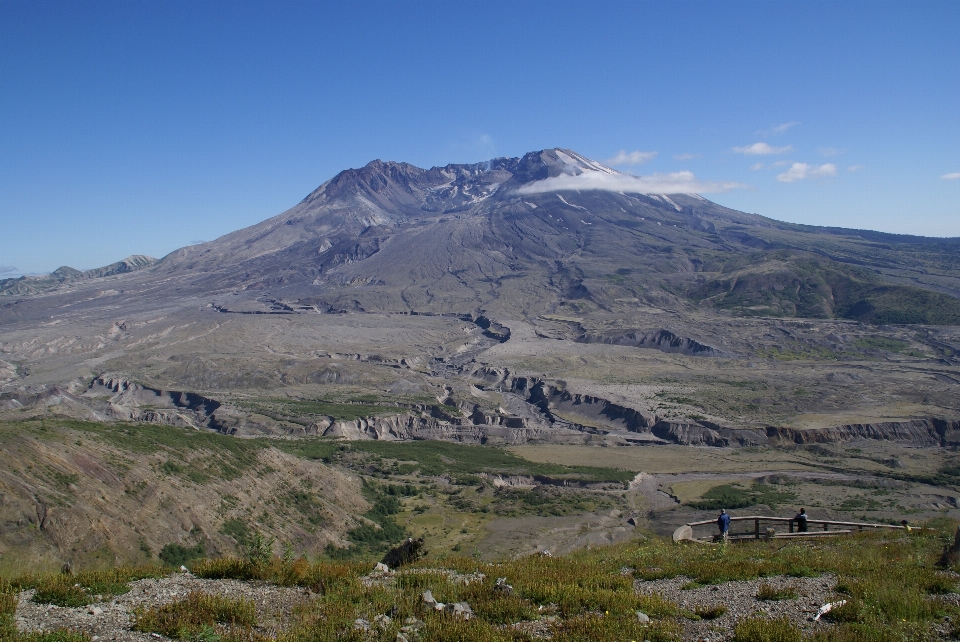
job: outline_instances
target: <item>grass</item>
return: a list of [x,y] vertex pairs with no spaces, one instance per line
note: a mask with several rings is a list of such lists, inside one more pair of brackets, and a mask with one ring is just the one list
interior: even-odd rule
[[[951,539],[953,524],[940,531],[928,529],[904,533],[866,533],[828,540],[792,542],[759,540],[721,546],[676,544],[664,539],[646,538],[623,545],[583,550],[564,557],[532,556],[493,564],[462,556],[427,557],[378,582],[360,581],[372,567],[369,562],[295,560],[266,555],[193,561],[189,564],[198,577],[264,581],[280,585],[310,588],[314,597],[279,636],[286,642],[318,642],[322,640],[395,640],[410,617],[418,620],[418,640],[527,641],[530,636],[511,625],[550,617],[544,623],[554,641],[680,640],[683,618],[713,620],[726,614],[724,604],[689,612],[655,594],[635,592],[634,580],[684,576],[701,585],[776,576],[813,576],[830,573],[838,579],[836,599],[846,599],[813,634],[803,632],[796,622],[781,618],[744,618],[734,625],[733,636],[739,642],[853,642],[933,639],[945,616],[960,620],[960,608],[935,596],[954,590],[956,569],[941,570],[934,567],[944,543]],[[138,611],[136,629],[184,640],[253,639],[254,613],[250,602],[195,593],[170,605]],[[34,587],[48,582],[64,584],[97,577],[114,582],[143,574],[130,568],[108,575],[41,576],[0,586],[0,615],[9,619],[13,607],[12,592],[19,587]],[[467,622],[422,608],[421,592],[429,589],[440,602],[468,601],[477,617]],[[762,582],[756,596],[763,600],[792,599],[791,588],[775,589],[770,582]],[[354,629],[357,618],[373,623],[389,614],[367,633]],[[494,590],[498,577],[505,577],[513,592]],[[371,490],[379,499],[394,497],[381,486]],[[638,610],[653,620],[646,626],[637,619]],[[35,642],[81,642],[67,637]]]
[[704,493],[699,501],[692,501],[688,505],[701,510],[714,510],[744,508],[764,504],[775,510],[780,504],[795,502],[796,494],[790,491],[777,488],[768,484],[754,483],[748,486],[743,486],[739,484],[724,484],[712,487]]
[[93,570],[72,574],[22,575],[9,582],[13,588],[20,590],[35,589],[33,601],[39,604],[49,604],[66,607],[79,607],[129,592],[128,582],[146,578],[163,577],[168,572],[164,567],[152,566],[122,567],[111,570]]
[[756,598],[762,601],[777,601],[794,599],[798,596],[794,587],[788,586],[781,588],[776,588],[768,583],[764,582],[759,585]]
[[273,445],[286,452],[308,459],[335,461],[353,455],[364,454],[400,462],[416,462],[407,472],[416,472],[423,476],[450,476],[475,475],[479,473],[496,473],[512,475],[521,475],[593,483],[626,483],[634,477],[635,473],[620,469],[597,466],[564,465],[529,461],[499,447],[460,444],[437,441],[392,442],[362,441],[345,444],[324,438],[312,438],[293,441],[280,441]]
[[733,642],[802,642],[803,637],[801,629],[785,617],[775,619],[747,618],[741,621],[735,626]]
[[171,543],[164,546],[159,553],[160,560],[170,567],[177,568],[195,559],[205,558],[206,554],[205,548],[203,544],[199,543],[192,547],[188,547],[175,543]]
[[218,624],[233,628],[248,629],[256,625],[255,608],[253,602],[243,599],[233,599],[221,596],[210,595],[194,591],[185,598],[151,609],[139,609],[135,611],[135,619],[134,630],[146,633],[155,633],[179,640],[189,640],[199,637],[209,637]]

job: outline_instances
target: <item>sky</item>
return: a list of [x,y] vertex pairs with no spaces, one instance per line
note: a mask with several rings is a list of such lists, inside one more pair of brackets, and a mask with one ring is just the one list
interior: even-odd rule
[[338,172],[380,158],[430,167],[564,147],[655,184],[689,185],[717,203],[785,221],[934,236],[960,235],[960,2],[707,2],[392,1],[388,2],[84,1],[0,0],[0,278],[51,271],[62,265],[89,270],[137,253],[155,256],[259,222],[289,208]]

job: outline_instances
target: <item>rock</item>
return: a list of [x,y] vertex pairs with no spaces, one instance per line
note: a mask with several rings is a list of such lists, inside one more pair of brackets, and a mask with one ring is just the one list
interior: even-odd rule
[[422,595],[422,600],[424,604],[427,608],[432,608],[439,611],[444,609],[444,604],[436,600],[432,594],[432,590],[426,590]]
[[650,623],[650,619],[648,615],[640,611],[636,612],[638,622],[645,625]]
[[474,614],[470,605],[466,602],[448,603],[444,609],[445,612],[451,615],[465,620],[473,618]]
[[375,573],[386,573],[390,572],[390,568],[382,562],[378,562],[372,571]]
[[354,630],[362,631],[366,632],[371,630],[370,622],[362,618],[357,618],[354,623]]
[[396,642],[410,642],[411,639],[415,639],[416,635],[424,625],[424,622],[413,617],[409,617],[404,621],[404,625],[397,634]]
[[427,552],[424,548],[424,541],[422,537],[420,538],[409,538],[403,543],[389,550],[381,560],[381,564],[393,569],[415,561],[425,556]]
[[391,624],[393,620],[388,616],[383,614],[379,614],[374,619],[374,624],[380,628],[384,629],[388,628]]
[[636,526],[637,524],[636,519],[633,517],[631,517],[627,519],[627,524],[631,525],[632,526]]
[[501,593],[505,595],[513,595],[513,589],[512,585],[507,584],[505,576],[497,579],[496,583],[493,590],[497,592]]
[[183,572],[188,572],[188,568],[186,566],[182,565],[180,567],[180,571]]
[[101,607],[97,606],[92,606],[88,608],[88,613],[91,615],[98,616],[102,614],[103,613],[103,609]]

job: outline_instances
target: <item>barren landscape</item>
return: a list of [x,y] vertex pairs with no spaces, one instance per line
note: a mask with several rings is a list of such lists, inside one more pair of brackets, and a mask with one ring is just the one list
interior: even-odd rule
[[[426,536],[432,549],[502,559],[546,549],[558,552],[630,540],[639,531],[665,534],[720,507],[783,515],[804,504],[815,516],[896,522],[960,516],[960,258],[957,239],[932,239],[788,224],[723,208],[697,196],[549,189],[549,178],[616,172],[566,149],[425,170],[381,161],[343,172],[273,220],[155,259],[139,256],[87,273],[65,268],[47,276],[0,281],[0,402],[4,445],[0,470],[0,566],[147,562],[171,544],[221,555],[239,550],[256,533],[308,555],[372,555],[392,537]],[[382,494],[393,498],[390,511],[376,518]]]

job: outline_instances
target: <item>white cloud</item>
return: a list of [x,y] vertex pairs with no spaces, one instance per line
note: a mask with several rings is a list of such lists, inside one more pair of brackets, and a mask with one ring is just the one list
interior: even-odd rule
[[839,155],[844,151],[837,148],[831,147],[825,147],[818,150],[824,157],[831,157]]
[[789,145],[781,147],[773,147],[764,142],[758,142],[751,145],[743,147],[734,147],[732,151],[739,153],[750,155],[766,155],[779,154],[791,151],[793,148]]
[[520,194],[532,194],[568,190],[595,190],[649,194],[708,193],[726,192],[735,189],[748,187],[743,184],[732,182],[700,181],[689,170],[671,173],[658,173],[642,176],[635,176],[627,174],[607,174],[599,172],[586,172],[575,176],[565,174],[544,179],[521,187],[515,191]]
[[634,151],[630,152],[621,149],[615,156],[605,161],[608,166],[631,165],[639,165],[653,160],[659,153],[655,151],[651,152]]
[[862,165],[852,165],[847,168],[848,173],[849,172],[856,172],[864,168],[864,166]]
[[701,156],[700,154],[690,153],[682,153],[680,154],[676,154],[673,158],[678,161],[689,160],[697,158]]
[[949,173],[945,174],[940,177],[943,180],[960,180],[960,172]]
[[767,137],[780,134],[796,126],[802,124],[798,121],[791,121],[778,125],[777,125],[765,130],[760,130],[756,132],[757,135]]
[[793,162],[792,161],[786,160],[778,160],[780,161],[773,162],[770,167],[781,167],[789,165]]
[[781,133],[786,131],[791,128],[800,124],[800,121],[792,121],[773,127],[772,129],[773,133]]
[[787,171],[778,175],[777,180],[788,183],[809,178],[819,178],[832,176],[836,176],[836,165],[829,163],[817,167],[803,163],[793,163]]
[[759,162],[751,166],[750,169],[755,171],[764,169],[765,165],[763,163]]

